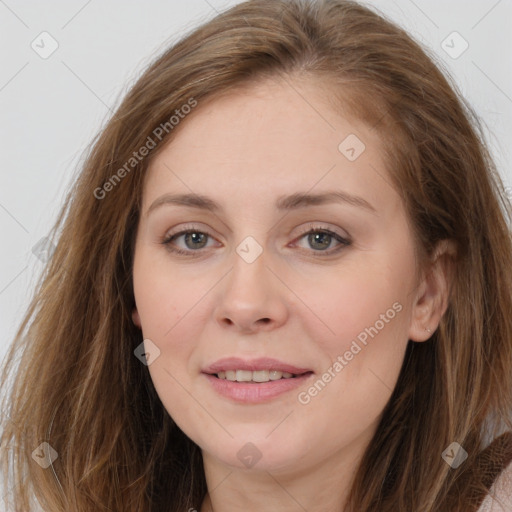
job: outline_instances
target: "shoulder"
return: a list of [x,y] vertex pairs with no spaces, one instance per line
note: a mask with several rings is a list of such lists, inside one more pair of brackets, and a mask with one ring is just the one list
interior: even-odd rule
[[500,474],[495,480],[488,493],[477,512],[508,512],[512,511],[512,461]]

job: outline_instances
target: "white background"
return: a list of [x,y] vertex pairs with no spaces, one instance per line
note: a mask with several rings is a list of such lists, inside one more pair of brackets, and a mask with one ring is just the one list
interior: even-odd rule
[[[199,24],[237,1],[223,2],[215,0],[156,0],[151,2],[111,0],[44,1],[0,0],[0,126],[1,156],[0,219],[1,241],[0,266],[0,360],[4,356],[28,302],[35,278],[44,266],[32,253],[32,248],[50,230],[68,187],[76,175],[82,153],[120,98],[153,58],[171,43]],[[512,65],[511,52],[512,0],[380,0],[365,3],[376,6],[434,51],[486,124],[489,138],[498,166],[508,186],[512,186],[511,156],[512,110]],[[440,45],[453,30],[459,32],[470,46],[458,59],[452,59]],[[43,59],[30,47],[42,31],[48,31],[60,46],[49,58]]]

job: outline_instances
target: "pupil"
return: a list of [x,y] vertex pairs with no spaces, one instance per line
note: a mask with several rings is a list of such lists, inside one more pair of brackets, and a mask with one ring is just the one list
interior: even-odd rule
[[[313,233],[309,235],[309,242],[313,244],[317,243],[317,242],[320,237],[320,247],[318,248],[322,248],[324,249],[328,247],[330,243],[330,235],[326,233]],[[323,236],[327,238],[323,238],[324,242],[323,245],[321,241]]]
[[[195,244],[195,242],[200,242],[202,237],[204,243],[205,239],[205,235],[206,234],[193,232],[194,233],[187,233],[186,236],[186,242],[188,246],[188,241],[192,239],[193,244]],[[197,244],[196,247],[197,249]]]

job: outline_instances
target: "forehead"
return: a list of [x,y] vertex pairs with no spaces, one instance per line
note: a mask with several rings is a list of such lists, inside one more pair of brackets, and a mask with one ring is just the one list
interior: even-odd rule
[[271,199],[298,191],[319,191],[334,187],[343,188],[355,194],[365,194],[369,202],[375,201],[388,179],[381,152],[381,141],[377,132],[361,121],[335,111],[327,98],[328,91],[311,81],[292,82],[281,80],[266,80],[199,102],[193,112],[183,119],[174,137],[152,162],[147,173],[145,187],[145,204],[163,192],[173,190],[218,196],[220,200],[234,201],[236,195],[242,205],[249,199],[256,201],[257,197]]

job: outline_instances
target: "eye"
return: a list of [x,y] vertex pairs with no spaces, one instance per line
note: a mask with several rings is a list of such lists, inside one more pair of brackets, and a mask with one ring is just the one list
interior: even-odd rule
[[[186,226],[186,228],[177,233],[166,236],[161,243],[167,247],[167,249],[173,253],[193,257],[200,255],[201,250],[207,247],[208,238],[213,238],[209,233],[202,231],[196,227],[192,226]],[[345,238],[333,231],[322,226],[317,226],[310,224],[297,240],[301,240],[307,237],[306,240],[315,253],[321,253],[320,256],[327,256],[340,251],[345,247],[351,245],[351,241]],[[185,245],[185,249],[177,247],[173,242],[183,237]],[[333,240],[338,242],[338,246],[333,249],[328,249],[332,244]]]
[[[343,237],[339,234],[323,226],[316,226],[310,223],[306,228],[306,230],[297,240],[301,240],[307,237],[306,240],[309,246],[313,248],[315,253],[322,253],[318,256],[327,256],[339,252],[344,248],[351,245],[351,241]],[[338,242],[338,246],[333,249],[327,249],[332,245],[333,240]]]
[[[199,252],[199,250],[205,248],[207,243],[208,238],[213,238],[211,235],[193,226],[186,226],[186,229],[174,234],[170,234],[163,239],[161,243],[167,247],[167,249],[174,253],[191,256],[192,252]],[[176,240],[183,238],[187,250],[176,247],[173,243]]]

